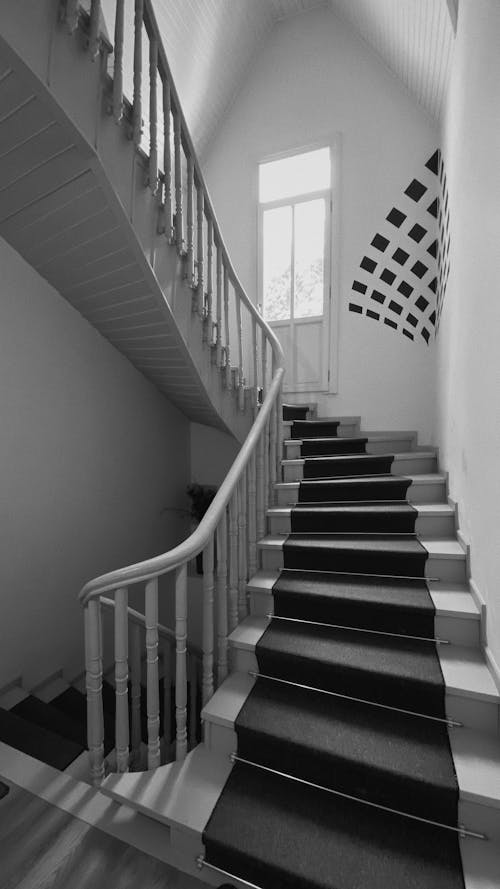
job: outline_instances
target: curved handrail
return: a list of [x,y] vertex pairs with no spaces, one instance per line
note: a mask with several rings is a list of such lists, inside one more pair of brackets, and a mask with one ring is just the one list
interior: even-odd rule
[[285,369],[280,365],[277,370],[261,409],[227,475],[205,515],[195,530],[185,541],[166,553],[155,557],[103,575],[87,583],[80,592],[79,599],[84,607],[89,601],[118,588],[149,580],[167,573],[194,558],[202,551],[214,534],[223,512],[227,505],[264,427],[280,389],[281,382]]

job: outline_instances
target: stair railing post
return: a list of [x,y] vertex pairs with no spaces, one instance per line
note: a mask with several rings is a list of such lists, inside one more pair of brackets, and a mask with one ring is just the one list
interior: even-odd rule
[[205,314],[205,329],[207,332],[207,338],[210,344],[212,344],[212,315],[213,293],[213,242],[214,238],[213,223],[211,215],[209,215],[207,225],[207,301]]
[[103,671],[102,662],[100,603],[99,599],[93,599],[86,606],[84,610],[86,674],[87,726],[87,739],[91,777],[94,785],[99,786],[104,778],[104,728],[102,690]]
[[227,552],[227,513],[225,509],[216,531],[216,552],[217,556],[216,579],[217,623],[217,685],[221,685],[228,673],[228,659],[227,655],[228,643],[228,610],[227,573],[228,569]]
[[262,404],[264,401],[265,397],[267,393],[267,349],[268,343],[265,331],[263,328],[261,332],[262,336],[262,352],[261,356],[262,366]]
[[257,537],[257,513],[256,482],[256,452],[254,448],[251,455],[248,466],[248,500],[247,517],[248,539],[248,572],[250,579],[254,575],[257,569],[257,551],[256,547]]
[[100,14],[101,4],[100,0],[91,0],[88,47],[91,58],[94,62],[99,53],[99,34]]
[[204,706],[212,696],[214,691],[213,669],[214,663],[214,541],[212,536],[203,552],[203,659],[202,682],[202,702]]
[[131,645],[130,660],[131,682],[131,761],[134,767],[139,767],[140,763],[141,745],[141,629],[138,623],[132,623],[130,628],[131,632],[131,636],[130,641]]
[[154,578],[146,583],[145,598],[146,643],[147,665],[147,722],[148,744],[148,769],[157,768],[160,764],[160,752],[159,729],[160,724],[159,711],[159,682],[158,649],[159,638],[158,627],[158,579]]
[[216,299],[217,303],[216,308],[216,359],[217,367],[221,368],[223,364],[222,341],[222,248],[219,240],[216,244],[217,255],[216,253]]
[[113,79],[113,114],[116,124],[122,120],[123,112],[123,54],[124,32],[124,4],[125,0],[116,0],[115,24],[114,35],[114,56]]
[[166,74],[164,74],[162,91],[163,93],[163,133],[164,139],[163,156],[164,178],[164,205],[165,231],[168,243],[172,243],[172,185],[171,154],[171,103],[170,86]]
[[266,515],[269,505],[270,475],[270,420],[268,416],[265,424],[264,433],[264,511]]
[[283,448],[283,381],[281,381],[279,391],[277,402],[276,420],[277,430],[277,452],[276,459],[277,481],[282,482],[282,470]]
[[175,237],[178,255],[183,253],[184,240],[183,235],[183,212],[182,189],[182,159],[181,130],[181,118],[179,109],[176,106],[173,114],[174,122],[174,159],[175,181]]
[[156,36],[151,36],[149,46],[149,79],[150,83],[149,102],[149,110],[150,114],[149,125],[150,144],[149,147],[149,164],[148,181],[149,187],[153,194],[156,194],[158,183],[158,162],[157,139],[157,84],[158,62],[158,44]]
[[128,699],[128,591],[125,587],[115,591],[115,618],[114,631],[115,653],[115,685],[116,707],[116,763],[118,772],[127,772],[129,767],[129,722]]
[[224,312],[225,334],[225,345],[224,349],[225,355],[225,368],[226,374],[225,379],[227,388],[231,388],[231,375],[230,352],[230,335],[229,312],[229,276],[226,256],[224,256],[223,267],[223,292]]
[[134,143],[137,147],[140,145],[142,134],[142,36],[143,14],[143,0],[135,0],[134,29],[134,46],[133,69],[133,137]]
[[193,303],[195,309],[200,316],[203,317],[204,299],[204,200],[203,187],[198,180],[196,183],[197,207],[197,254],[196,269],[197,273],[196,280],[196,293]]
[[268,502],[272,505],[275,499],[275,489],[277,474],[277,417],[276,400],[272,407],[269,424],[270,439],[269,444],[269,481]]
[[238,589],[238,616],[240,621],[244,619],[247,615],[246,586],[248,578],[247,571],[247,469],[245,468],[238,484]]
[[175,672],[176,678],[175,690],[176,712],[176,761],[185,759],[187,752],[187,564],[183,564],[175,571],[175,596],[176,612],[175,616],[176,652],[176,668]]
[[191,749],[196,746],[197,738],[197,722],[198,718],[197,703],[197,677],[198,669],[197,660],[193,652],[188,652],[188,659],[189,683],[189,744]]
[[171,661],[171,643],[168,638],[163,640],[162,651],[163,664],[164,698],[163,735],[164,749],[164,755],[166,763],[170,761],[170,749],[172,732],[171,713],[172,666]]
[[265,535],[266,528],[265,505],[265,480],[264,476],[265,472],[264,450],[265,442],[265,428],[259,436],[257,445],[256,468],[256,501],[257,523],[257,540],[262,539]]
[[238,489],[237,486],[229,502],[229,610],[229,632],[232,632],[238,624]]
[[258,357],[257,334],[257,325],[256,318],[252,315],[252,363],[253,377],[252,381],[253,387],[253,403],[252,407],[254,418],[257,416],[258,408]]
[[187,161],[187,209],[186,213],[187,217],[187,272],[188,284],[192,287],[194,284],[194,228],[193,209],[194,191],[194,166],[192,156],[188,154]]
[[235,288],[236,314],[236,320],[238,344],[238,390],[242,389],[243,385],[243,342],[242,327],[241,304],[241,300],[239,290]]

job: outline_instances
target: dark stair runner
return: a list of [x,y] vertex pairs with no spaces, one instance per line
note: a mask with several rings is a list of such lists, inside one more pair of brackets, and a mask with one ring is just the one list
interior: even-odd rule
[[366,455],[366,438],[339,439],[337,421],[308,421],[294,413],[285,407],[283,417],[293,419],[291,437],[303,440],[304,478],[299,487],[298,504],[291,510],[291,532],[283,545],[284,569],[273,587],[274,615],[256,647],[258,678],[235,723],[238,742],[236,762],[204,833],[207,863],[265,889],[464,889],[457,831],[458,803],[458,789],[446,726],[445,689],[434,637],[435,611],[425,578],[426,551],[415,536],[416,511],[406,499],[411,480],[390,475],[393,457]]

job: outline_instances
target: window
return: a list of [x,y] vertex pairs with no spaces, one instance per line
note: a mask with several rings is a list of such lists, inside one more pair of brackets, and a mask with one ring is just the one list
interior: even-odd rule
[[331,170],[330,149],[327,147],[263,163],[259,167],[260,236],[262,256],[261,267],[261,279],[263,314],[268,322],[277,322],[304,318],[321,317],[324,313],[325,294],[328,283],[328,245],[329,231]]

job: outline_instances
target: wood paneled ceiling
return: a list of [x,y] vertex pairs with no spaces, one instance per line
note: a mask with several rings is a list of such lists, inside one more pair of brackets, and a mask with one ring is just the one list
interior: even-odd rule
[[391,71],[400,79],[417,101],[434,120],[438,121],[442,112],[448,77],[453,41],[453,30],[447,0],[154,0],[157,17],[163,32],[165,45],[193,138],[202,155],[243,83],[261,45],[279,21],[292,15],[311,12],[319,6],[326,6],[352,26]]

